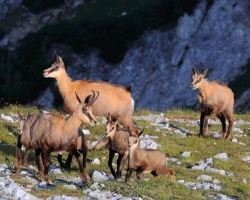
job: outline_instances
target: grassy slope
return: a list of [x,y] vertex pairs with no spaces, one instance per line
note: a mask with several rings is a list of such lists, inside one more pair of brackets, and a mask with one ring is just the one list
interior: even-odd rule
[[[155,141],[162,146],[158,149],[169,154],[173,157],[177,157],[181,160],[181,165],[176,165],[169,162],[168,166],[175,170],[177,180],[183,180],[191,182],[197,182],[198,175],[206,174],[212,176],[212,179],[218,179],[223,187],[223,191],[207,191],[203,190],[197,191],[191,190],[181,184],[173,184],[168,177],[161,177],[153,179],[151,175],[144,174],[143,178],[149,177],[151,180],[139,182],[132,179],[126,184],[114,181],[104,182],[105,189],[120,193],[125,196],[140,196],[144,199],[148,197],[155,199],[205,199],[203,194],[212,194],[221,193],[229,196],[233,196],[239,199],[250,199],[250,185],[242,182],[242,179],[246,179],[249,183],[249,173],[250,167],[249,163],[240,160],[246,156],[249,151],[250,140],[249,139],[250,133],[246,124],[240,127],[248,137],[238,138],[238,140],[247,144],[246,146],[228,141],[223,141],[209,136],[204,139],[199,138],[195,136],[191,136],[186,138],[181,138],[176,134],[164,131],[154,132],[155,127],[149,126],[149,122],[142,120],[135,120],[136,123],[145,129],[145,133],[152,135],[157,135],[160,137]],[[15,146],[17,131],[17,124],[13,123],[8,123],[0,118],[0,163],[6,163],[9,167],[13,167],[15,160]],[[169,123],[172,128],[172,132],[176,129],[172,127],[183,127],[190,131],[198,132],[199,127],[188,125],[187,119],[199,119],[199,113],[193,110],[172,109],[163,113],[170,119]],[[197,162],[210,157],[213,159],[215,169],[223,169],[228,172],[232,172],[236,175],[233,177],[225,176],[215,173],[202,171],[186,170]],[[101,165],[94,165],[90,162],[96,158],[100,159],[104,157],[108,158],[106,149],[96,151],[91,151],[88,155],[87,172],[89,173],[93,170],[101,170],[109,174],[111,174],[107,165],[107,160],[101,160]],[[45,198],[53,195],[57,195],[61,194],[73,196],[85,196],[81,189],[73,190],[67,190],[59,184],[52,190],[46,190],[45,194],[43,190],[35,191],[30,192],[38,197]],[[18,110],[25,114],[38,112],[34,107],[12,106],[0,109],[0,113],[8,115],[11,113],[17,113]],[[95,141],[102,137],[105,128],[101,125],[93,127],[82,127],[90,129],[91,135],[87,136],[90,141]],[[64,176],[70,176],[74,177],[79,175],[77,163],[73,158],[73,169],[70,173],[64,172]],[[224,151],[228,154],[229,160],[226,162],[213,158],[213,156]],[[23,185],[27,184],[18,173],[10,176],[18,183]],[[240,115],[236,114],[234,119],[238,120],[242,119],[250,122],[250,114]],[[157,112],[151,112],[147,110],[139,110],[134,114],[138,116],[147,115],[151,113],[157,114]],[[210,125],[209,129],[211,133],[216,131],[219,132],[221,128],[219,125]],[[185,159],[179,155],[184,151],[191,151],[191,156]],[[29,157],[29,164],[34,165],[34,155],[32,152]],[[56,154],[53,154],[51,161],[57,165]],[[50,175],[50,179],[53,180],[60,177],[62,175]],[[184,118],[183,122],[178,122],[174,119]],[[50,111],[58,113],[56,110]],[[135,177],[134,172],[131,176]],[[98,118],[101,122],[102,118]],[[232,135],[236,134],[233,131]],[[39,180],[42,177],[38,176]]]

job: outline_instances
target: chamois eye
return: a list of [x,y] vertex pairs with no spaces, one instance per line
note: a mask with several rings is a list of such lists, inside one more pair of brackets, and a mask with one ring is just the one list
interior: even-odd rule
[[134,143],[135,145],[137,142],[137,140],[135,140]]
[[114,127],[112,127],[111,130],[114,130]]
[[55,68],[56,70],[59,69],[59,66],[56,66]]

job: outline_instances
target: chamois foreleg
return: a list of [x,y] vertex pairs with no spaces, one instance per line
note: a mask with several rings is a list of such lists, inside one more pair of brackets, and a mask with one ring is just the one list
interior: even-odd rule
[[40,149],[35,149],[35,155],[36,163],[38,168],[38,172],[39,174],[43,174],[44,168],[44,166],[42,156],[42,150]]
[[28,157],[30,150],[31,149],[26,149],[25,152],[24,158],[23,159],[22,164],[24,167],[27,163]]
[[117,169],[116,174],[117,178],[121,177],[121,170],[120,165],[121,167],[121,162],[124,156],[124,154],[119,154],[117,161]]
[[43,161],[44,165],[44,173],[43,171],[44,176],[44,180],[48,185],[49,183],[48,173],[50,162],[50,157],[51,151],[48,150],[44,152],[44,157]]
[[22,160],[22,154],[21,149],[22,145],[20,141],[21,139],[21,135],[19,135],[17,139],[16,150],[16,159],[15,168],[16,170],[20,169],[21,164]]
[[128,168],[127,171],[125,179],[125,181],[126,183],[129,179],[133,171]]
[[202,113],[201,111],[200,120],[200,134],[199,132],[198,137],[203,137],[204,136],[203,131],[204,125],[205,111],[203,111]]
[[222,134],[223,132],[222,136],[223,134],[222,138],[224,139],[226,136],[226,119],[224,114],[222,113],[217,113],[216,116],[220,119],[222,126]]
[[[89,178],[87,174],[85,174],[85,169],[84,171],[86,164],[86,162],[85,163],[84,165],[80,155],[78,151],[77,150],[73,152],[74,157],[75,156],[79,166],[80,172],[80,176],[83,182],[85,182],[89,180]],[[83,159],[85,159],[85,162],[86,160],[86,155],[83,154]],[[84,167],[82,166],[85,165]]]
[[125,168],[125,166],[128,166],[128,152],[126,152],[123,157],[121,164],[121,170],[120,168],[121,174],[121,176]]
[[114,151],[110,150],[109,152],[109,156],[108,165],[112,174],[115,179],[117,178],[116,172],[115,171],[112,165],[112,163],[115,153]]

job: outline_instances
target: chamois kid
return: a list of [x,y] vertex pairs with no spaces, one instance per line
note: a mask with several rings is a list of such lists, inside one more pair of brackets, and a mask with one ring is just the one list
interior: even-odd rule
[[[234,95],[231,89],[224,84],[217,81],[210,82],[204,78],[208,71],[208,69],[204,70],[201,74],[192,66],[192,81],[190,85],[192,90],[199,89],[200,92],[197,97],[200,105],[200,109],[201,113],[200,118],[200,131],[198,135],[200,137],[205,137],[208,131],[208,120],[211,115],[214,114],[220,119],[222,125],[223,139],[229,139],[233,124],[234,119],[233,117],[233,113]],[[227,131],[226,129],[226,119],[227,119],[229,123]]]
[[[129,147],[127,142],[128,140],[129,134],[127,130],[119,130],[118,117],[111,117],[110,113],[108,113],[107,123],[105,125],[105,132],[106,136],[99,141],[93,148],[94,149],[99,149],[105,145],[109,151],[109,154],[108,165],[112,174],[115,179],[120,178],[125,166],[127,162],[127,156],[123,156],[128,154]],[[113,159],[115,155],[115,153],[118,153],[117,166],[117,170],[116,173],[112,165]],[[120,169],[121,163],[122,161],[122,166]]]
[[102,92],[96,102],[93,106],[93,114],[96,116],[102,116],[107,118],[109,112],[113,116],[119,116],[119,121],[125,128],[129,125],[135,133],[139,133],[139,131],[133,123],[132,117],[134,110],[134,101],[131,95],[131,87],[125,88],[121,86],[112,84],[105,82],[101,82],[86,80],[77,80],[73,81],[68,76],[64,66],[64,63],[61,57],[55,53],[55,61],[50,68],[44,70],[43,74],[45,78],[55,78],[61,95],[63,99],[63,103],[65,111],[70,114],[76,109],[77,105],[76,101],[75,92],[76,92],[82,100],[88,95],[91,90],[98,91],[102,91]]
[[128,167],[125,179],[125,182],[127,182],[131,175],[133,171],[136,171],[137,178],[141,180],[142,173],[151,173],[155,178],[159,175],[171,176],[170,177],[171,179],[174,183],[175,181],[174,169],[169,169],[166,167],[167,163],[167,155],[157,150],[153,149],[142,149],[140,146],[140,142],[139,138],[142,133],[142,132],[138,135],[135,134],[131,132],[130,128],[128,127],[129,134],[128,143],[129,148],[128,161]]
[[[86,160],[87,150],[83,155],[83,163],[79,153],[77,144],[78,136],[78,132],[79,128],[82,123],[87,123],[93,126],[96,124],[96,120],[92,112],[92,104],[95,102],[99,95],[99,92],[97,95],[97,97],[93,91],[93,95],[94,96],[90,95],[85,98],[85,102],[82,103],[80,99],[76,94],[79,104],[76,110],[67,118],[61,115],[50,114],[46,113],[41,113],[32,115],[27,119],[30,123],[26,122],[23,127],[22,132],[19,136],[17,140],[16,161],[15,168],[19,169],[22,161],[21,154],[21,148],[23,144],[27,149],[34,149],[35,151],[36,162],[38,167],[38,172],[44,175],[44,181],[49,185],[48,170],[50,163],[50,156],[51,152],[66,151],[75,156],[78,162],[80,170],[80,176],[82,181],[86,181],[90,178],[84,173],[84,168],[86,164]],[[43,160],[41,154],[43,154]]]

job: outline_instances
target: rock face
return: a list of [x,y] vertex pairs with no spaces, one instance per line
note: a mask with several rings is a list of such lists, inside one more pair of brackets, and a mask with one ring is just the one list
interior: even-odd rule
[[[173,107],[197,107],[197,100],[196,98],[198,91],[192,91],[189,86],[191,82],[191,67],[195,64],[202,63],[201,69],[210,68],[207,77],[210,81],[217,79],[228,84],[245,71],[242,68],[247,62],[250,56],[250,2],[247,0],[216,0],[207,11],[206,8],[206,1],[200,1],[192,15],[185,15],[179,19],[177,27],[173,30],[165,31],[153,30],[149,30],[144,33],[139,40],[135,41],[127,52],[122,62],[112,65],[100,59],[96,50],[87,56],[72,53],[72,57],[76,61],[71,63],[65,63],[70,76],[74,79],[82,79],[101,80],[125,86],[131,85],[136,108],[147,108],[153,110],[164,110]],[[246,103],[250,97],[249,92],[235,101],[238,108],[244,103],[246,107],[250,105]],[[48,91],[41,95],[36,102],[47,107],[52,106],[42,99],[48,99],[45,95],[52,94]],[[84,74],[80,72],[83,68],[86,72]]]

